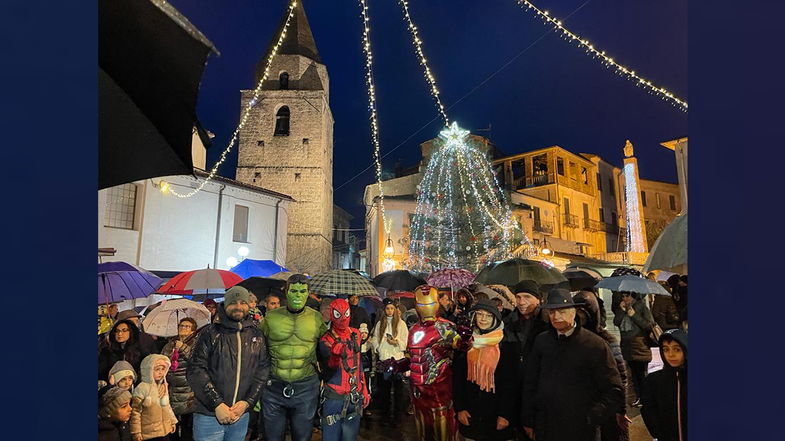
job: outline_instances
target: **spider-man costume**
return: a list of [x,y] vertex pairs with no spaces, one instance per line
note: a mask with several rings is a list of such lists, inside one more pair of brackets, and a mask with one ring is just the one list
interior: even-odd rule
[[349,327],[350,313],[349,303],[342,299],[336,299],[330,304],[329,313],[332,327],[319,340],[319,350],[323,366],[325,383],[322,391],[321,406],[322,440],[327,441],[334,441],[350,439],[356,439],[363,408],[369,404],[369,397],[362,369],[360,344],[361,340],[360,331]]
[[407,349],[412,358],[393,362],[393,369],[397,371],[411,370],[410,378],[412,389],[412,399],[419,438],[423,441],[453,441],[457,439],[457,423],[452,401],[452,381],[451,358],[454,350],[466,350],[470,343],[471,331],[457,330],[452,322],[438,317],[438,293],[436,288],[428,285],[422,285],[415,290],[416,305],[419,321],[410,329]]

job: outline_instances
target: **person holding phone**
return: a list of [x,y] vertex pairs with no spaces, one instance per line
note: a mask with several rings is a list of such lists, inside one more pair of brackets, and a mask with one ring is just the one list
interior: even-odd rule
[[[392,359],[397,360],[404,358],[408,339],[408,328],[401,318],[400,310],[394,304],[392,299],[387,298],[383,299],[384,313],[375,326],[372,341],[373,351],[377,354],[380,361]],[[403,379],[402,374],[389,372],[378,372],[377,378],[379,391],[377,399],[383,417],[389,417],[392,409],[394,416],[398,416],[403,408]],[[390,401],[394,401],[392,407]]]

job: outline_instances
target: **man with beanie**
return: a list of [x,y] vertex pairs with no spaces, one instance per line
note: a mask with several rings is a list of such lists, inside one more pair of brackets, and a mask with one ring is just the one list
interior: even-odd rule
[[519,434],[523,436],[520,421],[520,415],[522,403],[522,390],[525,371],[525,366],[537,335],[550,329],[547,319],[543,319],[543,312],[540,307],[542,295],[540,286],[537,282],[530,280],[523,280],[511,288],[516,300],[516,309],[504,318],[504,338],[500,344],[502,360],[500,362],[504,365],[514,366],[515,374],[511,376],[509,386],[499,389],[498,398],[507,408],[514,410],[510,424]]
[[624,405],[624,394],[619,372],[609,346],[601,337],[583,328],[576,318],[576,306],[569,291],[557,288],[550,291],[546,303],[540,307],[547,311],[553,329],[538,336],[526,364],[523,395],[524,399],[522,422],[527,436],[538,441],[593,441],[597,438],[599,426],[615,416],[618,409]]
[[132,439],[128,422],[130,420],[132,411],[131,402],[132,397],[130,392],[117,386],[109,385],[100,389],[98,393],[98,441],[130,441]]
[[250,293],[243,287],[235,286],[226,291],[224,302],[217,307],[218,322],[207,325],[200,331],[197,342],[192,352],[186,374],[188,382],[195,395],[193,426],[193,434],[196,441],[219,439],[226,441],[241,441],[245,438],[249,418],[247,412],[258,400],[268,377],[269,367],[265,338],[248,314]]

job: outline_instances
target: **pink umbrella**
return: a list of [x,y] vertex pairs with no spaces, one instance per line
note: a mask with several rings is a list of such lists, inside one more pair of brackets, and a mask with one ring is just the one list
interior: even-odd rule
[[475,275],[468,270],[456,268],[448,268],[433,272],[426,279],[428,284],[440,288],[449,288],[452,290],[460,289],[469,285],[474,281]]

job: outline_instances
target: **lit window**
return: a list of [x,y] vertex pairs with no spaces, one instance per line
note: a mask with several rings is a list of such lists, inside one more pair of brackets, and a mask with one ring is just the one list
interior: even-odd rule
[[127,229],[134,229],[134,223],[137,189],[137,185],[130,183],[109,188],[107,191],[104,225],[108,227]]
[[660,195],[659,193],[655,193],[656,205],[658,209],[661,208],[661,204]]

